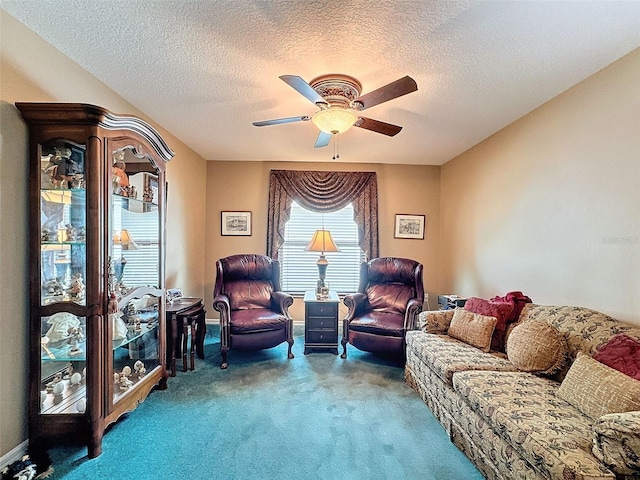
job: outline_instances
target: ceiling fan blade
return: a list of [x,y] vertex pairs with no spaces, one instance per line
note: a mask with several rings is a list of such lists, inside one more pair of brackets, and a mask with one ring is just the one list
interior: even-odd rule
[[389,136],[394,136],[400,132],[403,127],[368,118],[364,117],[360,117],[358,122],[356,122],[355,126],[379,133]]
[[319,148],[328,146],[330,142],[332,135],[331,133],[320,131],[315,143],[314,148]]
[[412,92],[417,91],[417,84],[411,77],[406,76],[385,86],[381,87],[362,96],[355,100],[354,102],[359,102],[363,105],[362,109],[366,109],[384,102],[394,99]]
[[281,124],[290,123],[301,121],[307,121],[312,118],[308,116],[300,116],[298,117],[292,117],[277,119],[269,120],[265,121],[253,122],[253,125],[258,127],[265,126]]
[[282,80],[310,101],[315,104],[320,103],[326,103],[324,99],[303,79],[301,77],[293,75],[283,75],[279,77]]

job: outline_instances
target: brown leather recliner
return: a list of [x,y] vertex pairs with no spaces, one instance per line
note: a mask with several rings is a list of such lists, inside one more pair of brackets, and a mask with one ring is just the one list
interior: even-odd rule
[[344,296],[343,302],[348,308],[348,313],[343,322],[343,336],[341,341],[343,348],[342,359],[347,357],[347,342],[361,350],[379,354],[386,354],[400,357],[405,355],[405,333],[413,329],[418,315],[422,310],[424,296],[423,283],[423,265],[411,259],[386,257],[373,259],[361,265],[358,293]]
[[256,350],[271,348],[288,341],[288,358],[295,358],[292,353],[293,339],[293,321],[287,310],[293,302],[293,296],[280,291],[280,263],[267,256],[251,254],[241,254],[219,259],[216,263],[217,276],[215,281],[213,306],[220,314],[220,332],[222,361],[221,369],[227,368],[227,353],[229,349]]

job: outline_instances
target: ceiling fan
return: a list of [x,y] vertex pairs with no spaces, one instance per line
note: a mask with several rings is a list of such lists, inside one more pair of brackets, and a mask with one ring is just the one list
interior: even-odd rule
[[417,84],[411,77],[406,76],[361,96],[362,87],[360,82],[351,76],[340,74],[327,74],[315,78],[308,83],[299,76],[291,75],[285,75],[278,77],[321,109],[310,116],[300,116],[253,122],[253,126],[267,126],[311,120],[320,130],[314,148],[324,147],[328,145],[333,135],[341,133],[354,126],[393,137],[401,131],[402,127],[358,115],[360,111],[413,92],[417,90]]

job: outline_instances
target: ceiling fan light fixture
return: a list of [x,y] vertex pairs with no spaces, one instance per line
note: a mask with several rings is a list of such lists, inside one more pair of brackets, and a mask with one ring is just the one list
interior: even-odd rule
[[355,124],[359,117],[351,110],[338,107],[329,107],[329,108],[316,112],[312,117],[312,122],[322,131],[333,134],[339,134],[345,132]]

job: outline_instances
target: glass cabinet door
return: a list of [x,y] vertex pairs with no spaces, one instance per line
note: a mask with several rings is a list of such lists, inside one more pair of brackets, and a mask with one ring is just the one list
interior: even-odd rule
[[78,307],[86,305],[85,285],[87,257],[85,241],[86,233],[86,196],[84,176],[86,147],[57,138],[57,140],[40,145],[40,302],[43,307],[61,304],[53,314],[41,317],[40,334],[40,414],[84,413],[86,406],[86,317],[72,313],[84,310]]
[[85,286],[87,253],[85,245],[86,229],[86,192],[84,188],[84,168],[85,148],[62,140],[42,146],[41,163],[40,223],[41,267],[41,306],[68,300],[85,306]]
[[114,152],[111,190],[111,225],[112,229],[110,291],[114,292],[118,306],[110,308],[110,323],[112,327],[113,358],[112,363],[112,398],[114,405],[145,378],[146,373],[161,365],[160,344],[160,304],[163,300],[161,286],[160,212],[158,208],[158,180],[148,159],[137,157],[130,147]]

